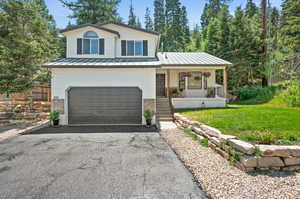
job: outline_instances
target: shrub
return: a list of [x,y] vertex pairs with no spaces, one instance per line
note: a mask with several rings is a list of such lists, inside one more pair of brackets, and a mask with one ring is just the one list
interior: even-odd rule
[[154,115],[154,113],[152,111],[148,110],[147,109],[144,113],[145,120],[146,119],[152,119]]
[[48,119],[51,120],[55,120],[59,118],[59,112],[58,111],[54,111],[50,113]]
[[265,103],[271,100],[275,94],[277,90],[277,87],[273,86],[268,86],[270,87],[260,88],[237,88],[233,90],[233,94],[236,96],[237,96],[238,103],[244,104],[242,103],[251,104],[256,104]]
[[295,107],[300,107],[300,81],[298,80],[294,80],[290,82],[290,85],[288,85],[287,89],[282,92],[278,97],[278,98],[280,101],[288,106]]

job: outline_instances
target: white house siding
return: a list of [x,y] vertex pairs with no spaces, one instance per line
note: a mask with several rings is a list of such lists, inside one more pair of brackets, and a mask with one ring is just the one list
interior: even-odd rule
[[[159,36],[143,32],[128,28],[113,24],[107,24],[102,26],[112,30],[118,31],[120,34],[120,38],[117,38],[116,43],[117,41],[116,50],[116,57],[122,57],[121,54],[121,40],[148,40],[148,55],[147,57],[155,57],[156,49],[157,44]],[[138,56],[140,57],[144,57],[146,56]]]
[[[195,71],[206,72],[210,72],[211,74],[211,75],[208,79],[208,87],[214,87],[215,85],[215,69],[202,69],[196,68],[198,69],[169,69],[170,71],[170,87],[178,87],[179,85],[179,73],[182,72],[190,72]],[[187,97],[205,97],[206,95],[206,90],[202,88],[203,89],[188,89],[188,80],[186,80],[186,90],[184,91],[184,95]],[[158,68],[157,73],[164,73],[167,75],[167,70],[165,69],[159,69]],[[167,77],[166,75],[166,80],[165,84],[167,87]]]
[[[85,27],[83,28],[63,33],[66,37],[67,43],[67,50],[66,57],[69,58],[114,58],[115,56],[115,38],[118,36],[114,34],[106,31],[105,31],[92,27]],[[77,52],[77,38],[83,38],[84,33],[88,31],[93,31],[97,33],[99,37],[100,38],[104,38],[105,40],[105,46],[104,55],[94,54],[86,54],[78,55]]]
[[[70,87],[110,87],[138,87],[142,90],[143,94],[143,99],[155,99],[156,97],[155,87],[156,87],[155,77],[156,71],[155,69],[127,69],[86,69],[80,68],[82,69],[52,69],[52,98],[64,99],[64,114],[60,116],[61,121],[62,125],[66,125],[67,123],[68,104],[67,99],[67,89]],[[142,122],[145,123],[145,121]]]

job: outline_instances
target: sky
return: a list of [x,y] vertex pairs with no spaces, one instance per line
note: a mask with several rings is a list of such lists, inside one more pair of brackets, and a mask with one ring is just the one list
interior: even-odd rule
[[[75,21],[67,17],[73,13],[63,6],[62,3],[57,0],[45,0],[49,10],[50,14],[54,16],[58,28],[65,28],[69,21],[72,23]],[[181,0],[182,5],[186,5],[187,9],[189,24],[191,28],[196,24],[200,22],[200,17],[202,13],[204,6],[207,0]],[[132,0],[135,14],[137,15],[142,23],[143,25],[144,19],[145,11],[148,6],[151,10],[153,15],[153,0]],[[118,10],[119,14],[123,18],[124,22],[127,22],[129,12],[130,0],[121,0]],[[236,7],[240,6],[245,7],[247,0],[231,0],[230,7],[230,12],[233,13]],[[280,7],[282,0],[269,0],[271,5],[275,6],[280,9]],[[252,0],[258,5],[259,5],[260,0]]]

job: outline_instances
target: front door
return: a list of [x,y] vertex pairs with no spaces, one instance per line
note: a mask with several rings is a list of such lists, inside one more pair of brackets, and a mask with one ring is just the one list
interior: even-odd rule
[[156,95],[161,97],[165,97],[165,74],[156,74]]

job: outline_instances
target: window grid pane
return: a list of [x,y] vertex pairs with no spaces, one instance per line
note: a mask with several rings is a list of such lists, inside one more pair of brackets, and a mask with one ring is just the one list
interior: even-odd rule
[[83,42],[83,54],[90,54],[90,39],[84,39]]
[[98,39],[92,39],[91,42],[91,54],[98,54],[99,50],[98,52],[98,43],[99,45]]
[[188,79],[188,88],[191,89],[202,89],[202,76],[201,72],[190,72]]
[[134,56],[134,41],[127,41],[127,56]]
[[142,56],[142,41],[135,41],[135,56]]

